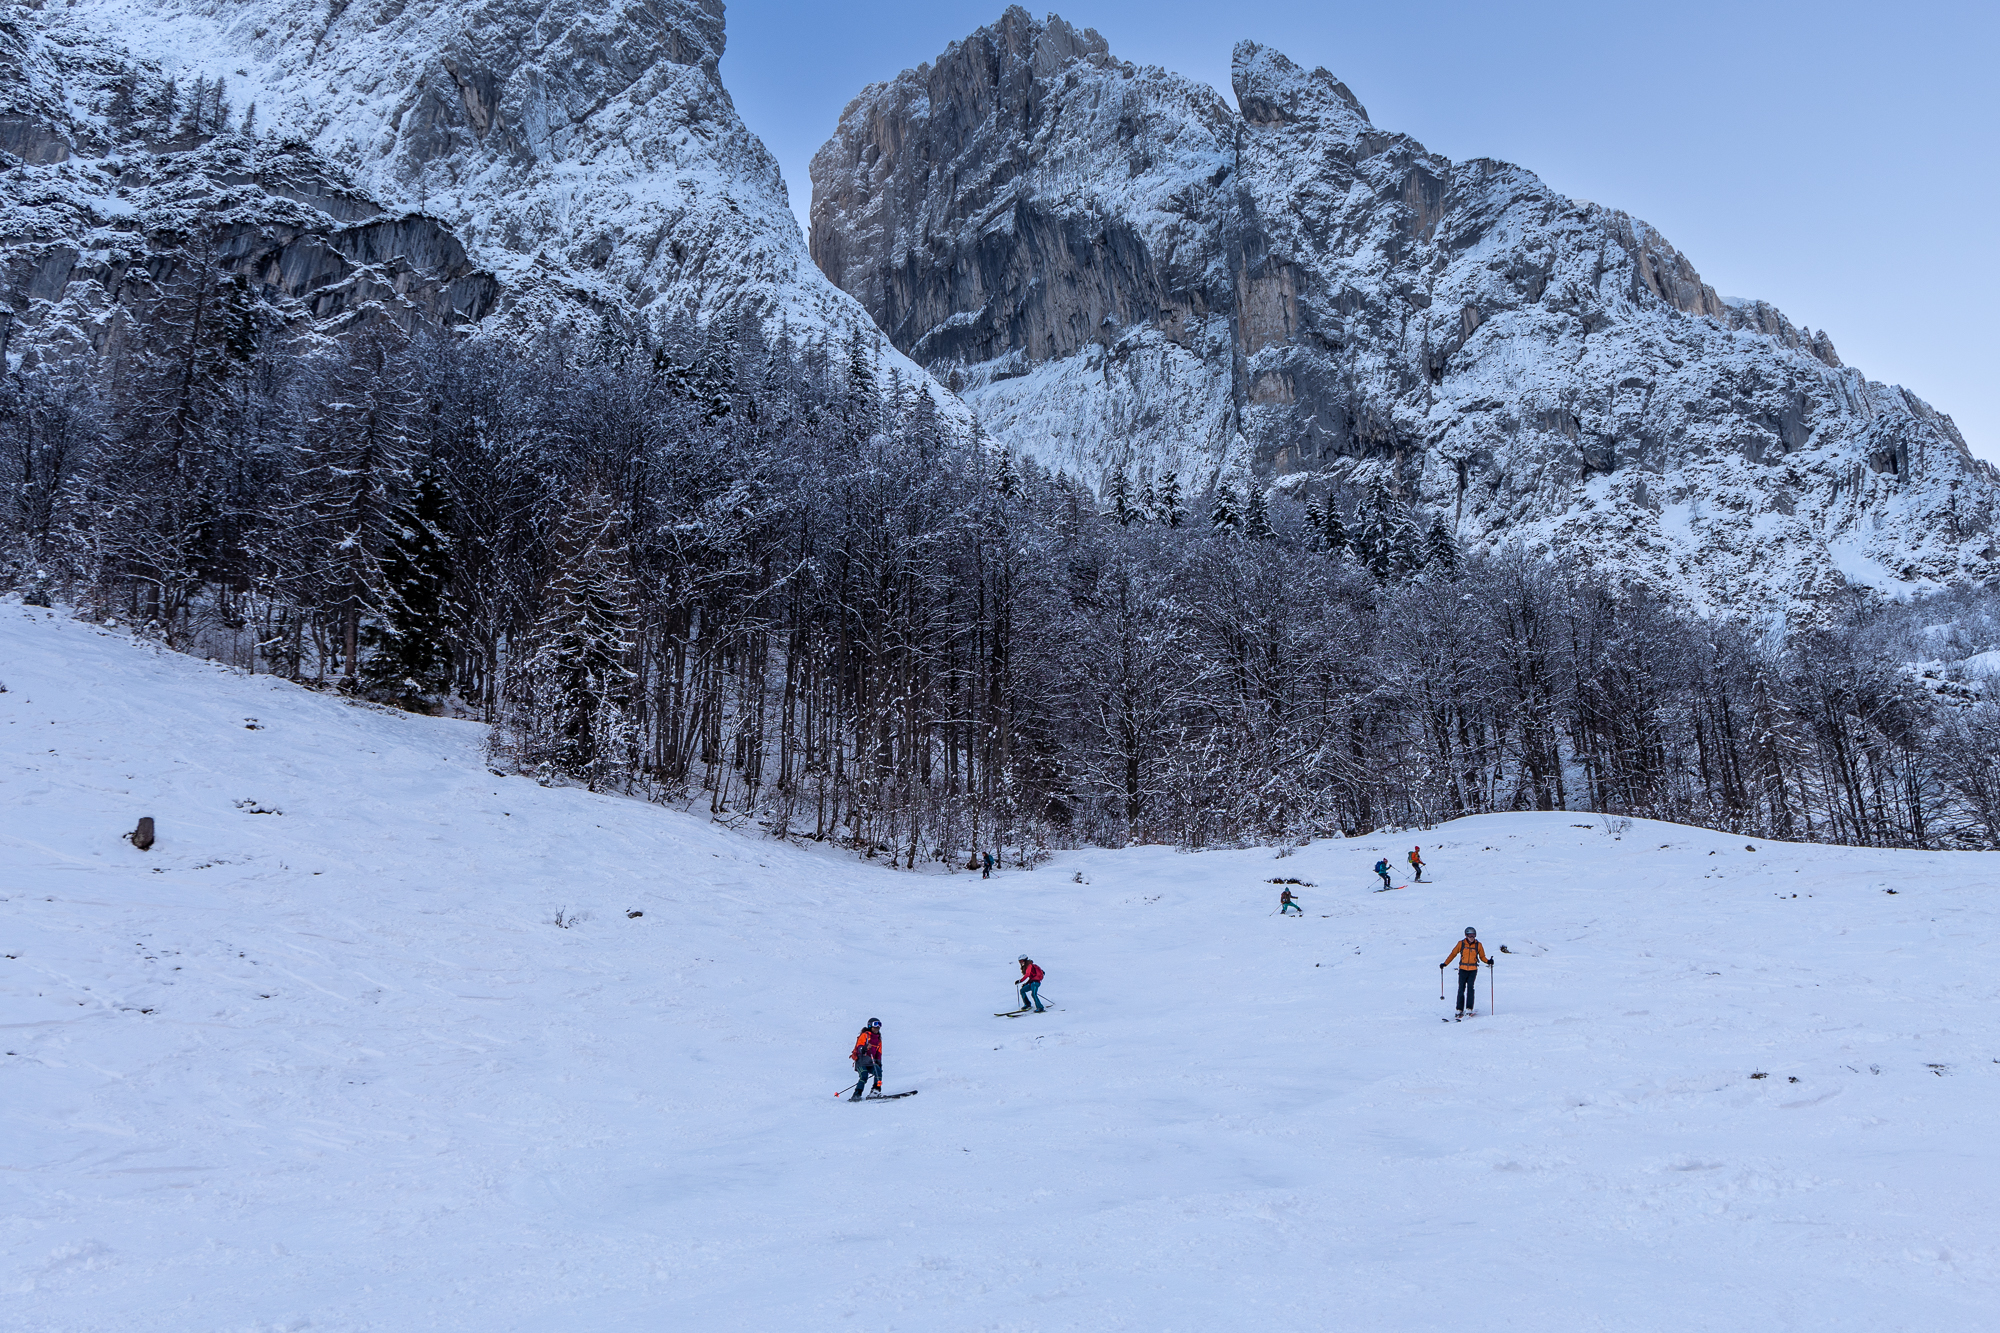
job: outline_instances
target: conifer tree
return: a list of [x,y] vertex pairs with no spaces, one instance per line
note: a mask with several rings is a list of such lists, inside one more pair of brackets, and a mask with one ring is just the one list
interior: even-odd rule
[[198,76],[192,92],[185,103],[182,115],[177,127],[178,137],[185,139],[201,136],[205,132],[210,96],[210,86],[205,77]]
[[1218,483],[1213,494],[1210,518],[1213,527],[1235,533],[1239,528],[1242,521],[1238,498],[1233,488],[1225,484]]
[[1167,472],[1162,479],[1158,501],[1159,519],[1170,528],[1177,528],[1185,521],[1186,511],[1176,472]]
[[1397,506],[1385,482],[1378,478],[1371,486],[1361,519],[1360,528],[1354,539],[1355,552],[1365,567],[1379,579],[1387,579],[1396,572],[1398,524]]
[[875,358],[859,330],[851,334],[847,366],[843,414],[850,445],[858,445],[872,436],[880,426],[881,408],[875,372]]
[[1421,570],[1424,564],[1424,534],[1408,505],[1397,503],[1394,508],[1390,545],[1392,569],[1397,576],[1410,574]]
[[943,425],[937,414],[935,400],[923,384],[916,385],[904,428],[905,433],[915,448],[919,459],[930,460],[943,448],[945,441]]
[[1349,547],[1349,535],[1343,522],[1333,495],[1325,498],[1321,522],[1321,537],[1326,550],[1331,554],[1340,555]]
[[449,592],[453,561],[449,535],[450,497],[435,470],[427,468],[418,476],[414,492],[395,514],[396,528],[381,562],[380,624],[369,635],[374,650],[365,666],[363,681],[372,696],[400,701],[405,707],[420,707],[448,692],[450,677],[450,644],[456,618]]
[[152,117],[152,137],[159,140],[168,140],[173,137],[179,106],[177,83],[175,79],[169,78],[164,82],[159,97],[154,101]]
[[1247,489],[1243,529],[1245,537],[1253,541],[1275,540],[1276,533],[1270,521],[1267,498],[1263,489],[1253,483]]
[[559,516],[549,542],[556,567],[543,589],[540,611],[530,636],[531,646],[512,680],[514,731],[524,769],[585,779],[594,789],[614,774],[631,768],[631,728],[634,583],[627,565],[624,522],[600,488],[590,484]]
[[381,606],[384,586],[381,563],[398,528],[397,501],[410,490],[421,399],[414,388],[418,369],[399,333],[380,328],[355,337],[315,388],[320,404],[310,419],[298,455],[297,495],[305,518],[319,528],[326,539],[314,577],[324,606],[336,615],[345,689],[361,686],[359,657],[361,621]]
[[1447,526],[1443,517],[1440,513],[1434,518],[1425,540],[1424,568],[1430,573],[1449,581],[1457,579],[1462,572],[1463,564],[1457,541]]
[[1113,472],[1107,482],[1107,497],[1111,504],[1111,516],[1122,526],[1127,526],[1140,515],[1133,508],[1131,503],[1130,484],[1124,469],[1120,467]]
[[1022,489],[1019,475],[1012,462],[1010,451],[1004,450],[1000,453],[994,480],[994,485],[999,494],[1009,498],[1017,498],[1021,493]]

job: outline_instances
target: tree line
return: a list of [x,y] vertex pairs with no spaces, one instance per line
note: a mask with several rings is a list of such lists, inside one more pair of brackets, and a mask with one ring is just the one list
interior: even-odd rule
[[1401,503],[1388,479],[1290,497],[1241,481],[1184,497],[1182,479],[1112,473],[1097,490],[1011,454],[941,413],[926,387],[879,371],[872,347],[750,325],[661,330],[638,345],[525,349],[365,326],[334,342],[290,338],[245,284],[196,267],[162,279],[157,300],[112,356],[9,374],[0,385],[1,574],[8,586],[229,664],[404,708],[460,711],[493,722],[493,762],[528,775],[687,804],[780,836],[832,841],[903,867],[1074,844],[1280,842],[1522,808],[1654,817],[1760,836],[1884,846],[2000,846],[2000,712],[1979,683],[1907,664],[1977,651],[1995,620],[1987,595],[1969,592],[1909,609],[1861,601],[1797,632],[1689,617],[1650,593],[1516,554],[1466,558],[1444,519]]

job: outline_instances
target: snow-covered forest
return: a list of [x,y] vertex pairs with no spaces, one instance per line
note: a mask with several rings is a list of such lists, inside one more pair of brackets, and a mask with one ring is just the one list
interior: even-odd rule
[[1945,665],[1985,648],[1986,599],[1830,609],[1823,623],[1788,630],[1687,617],[1643,591],[1520,557],[1465,561],[1443,525],[1387,494],[1315,491],[1304,505],[1250,488],[1188,495],[1175,477],[1109,478],[1100,495],[953,427],[914,383],[879,376],[872,351],[745,325],[582,357],[374,329],[301,348],[265,329],[247,287],[190,270],[130,346],[91,378],[49,369],[9,376],[0,399],[7,583],[220,661],[423,711],[465,711],[496,722],[496,765],[706,809],[784,835],[839,842],[891,863],[962,862],[981,844],[1031,859],[1050,847],[1142,841],[1198,846],[1357,831],[1489,811],[1570,809],[1659,818],[1766,836],[1888,846],[2000,844],[2000,715],[1978,676]]

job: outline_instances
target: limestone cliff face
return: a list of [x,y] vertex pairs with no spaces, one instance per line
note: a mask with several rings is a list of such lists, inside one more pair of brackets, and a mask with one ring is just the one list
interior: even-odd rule
[[80,33],[74,41],[55,40],[24,10],[0,19],[0,160],[0,345],[15,366],[103,354],[119,344],[169,285],[198,265],[249,281],[264,298],[264,310],[296,331],[336,334],[358,322],[381,318],[405,326],[470,327],[494,309],[500,286],[437,220],[418,213],[392,213],[349,184],[345,173],[303,144],[236,134],[190,134],[179,139],[170,125],[151,141],[135,116],[94,114],[163,82],[153,70]]
[[[865,313],[812,266],[774,160],[741,120],[717,74],[724,38],[721,0],[403,0],[390,4],[269,0],[32,0],[0,27],[0,144],[19,164],[0,174],[0,208],[13,210],[0,246],[19,359],[31,327],[72,320],[58,306],[113,308],[132,268],[159,267],[166,238],[201,233],[233,270],[269,284],[267,295],[305,300],[319,319],[393,294],[397,313],[523,340],[586,342],[629,337],[642,329],[751,317],[788,328],[795,343],[878,336]],[[225,83],[228,125],[183,128],[191,93]],[[73,283],[56,283],[43,268],[65,249],[78,255]],[[168,125],[159,110],[170,79],[180,102]],[[892,349],[884,353],[909,379],[930,383]],[[962,418],[963,409],[939,392],[940,406]]]
[[861,302],[892,341],[966,397],[997,437],[1083,474],[1180,472],[1183,483],[1258,477],[1292,487],[1386,477],[1412,502],[1445,512],[1472,546],[1512,543],[1616,566],[1709,609],[1793,610],[1848,582],[1903,587],[1999,576],[1993,469],[1971,458],[1952,423],[1913,396],[1842,366],[1827,335],[1795,328],[1769,305],[1721,301],[1688,260],[1639,219],[1556,194],[1523,168],[1484,159],[1456,164],[1375,125],[1344,83],[1249,42],[1234,52],[1234,109],[1201,83],[1115,60],[1101,36],[1013,10],[924,66],[862,91],[813,163],[812,253],[829,277]]

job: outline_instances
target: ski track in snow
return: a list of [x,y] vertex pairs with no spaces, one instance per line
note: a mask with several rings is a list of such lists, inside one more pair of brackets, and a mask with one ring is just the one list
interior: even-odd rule
[[[1992,1327],[1995,1220],[1994,860],[1986,856],[1788,846],[1636,820],[1619,842],[1577,813],[1477,817],[1412,835],[1188,856],[1157,848],[1067,853],[1035,872],[909,875],[731,833],[696,816],[486,772],[477,725],[383,712],[175,655],[112,631],[12,604],[0,605],[0,1043],[4,1051],[6,1325],[26,1330],[1206,1329],[1967,1329]],[[1499,956],[1497,1016],[1442,1025],[1433,972],[1467,923]],[[872,1014],[884,1019],[887,1088],[923,1096],[860,1108],[833,1099],[855,1031]],[[1001,1020],[1020,952],[1046,966],[1052,1014]],[[1421,841],[1437,882],[1376,896],[1368,866]],[[1276,876],[1299,876],[1306,918],[1276,918]],[[142,854],[118,837],[150,813],[160,844]]]

